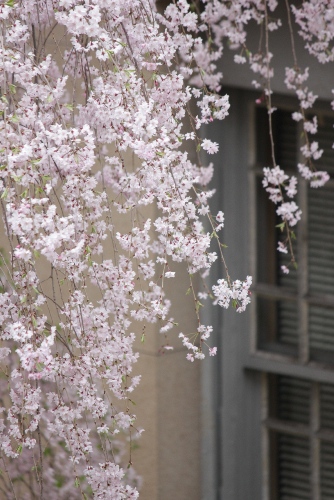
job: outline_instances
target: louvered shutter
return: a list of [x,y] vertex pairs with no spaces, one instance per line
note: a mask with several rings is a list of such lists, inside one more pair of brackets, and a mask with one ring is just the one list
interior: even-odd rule
[[[330,294],[334,296],[334,226],[333,222],[334,204],[334,188],[330,187],[320,192],[310,192],[309,201],[309,282],[310,294]],[[334,309],[327,308],[311,305],[309,312],[309,327],[311,354],[316,354],[318,350],[329,351],[334,354]]]
[[[307,214],[303,214],[308,219],[307,241],[297,242],[307,245],[309,288],[310,301],[308,310],[309,318],[310,358],[334,364],[334,308],[321,306],[321,296],[325,296],[328,305],[328,297],[334,297],[334,151],[332,147],[333,139],[333,118],[322,116],[319,120],[318,133],[314,138],[324,152],[322,156],[315,164],[318,170],[325,170],[329,172],[333,180],[321,189],[309,188],[307,198]],[[259,322],[260,343],[265,349],[297,355],[299,341],[298,336],[298,310],[296,301],[268,299],[263,298],[259,307],[262,317]],[[277,164],[290,174],[296,173],[298,158],[299,139],[298,124],[293,121],[289,111],[278,110],[273,116],[273,129]],[[298,283],[297,272],[290,264],[290,256],[282,253],[276,253],[276,278],[273,274],[273,266],[267,266],[267,273],[259,272],[259,279],[269,284],[274,284],[297,294]],[[257,155],[261,166],[270,160],[265,137],[267,136],[265,110],[258,110],[258,121]],[[287,275],[281,272],[281,266],[288,266],[291,272]],[[259,267],[267,256],[259,254]],[[271,208],[261,202],[266,211],[275,210],[275,206]],[[298,261],[297,244],[294,248],[296,260]],[[278,229],[277,242],[282,236]],[[270,326],[270,320],[275,323],[275,327]],[[265,310],[269,318],[264,320]],[[268,230],[266,225],[262,230]],[[268,247],[268,251],[273,249]]]
[[320,448],[320,482],[321,500],[333,500],[334,496],[334,443],[328,442],[322,442]]
[[311,500],[311,491],[310,478],[311,474],[310,457],[310,444],[307,438],[286,434],[278,434],[278,476],[279,500]]
[[[322,441],[320,447],[320,480],[321,500],[334,500],[334,442],[330,442]],[[322,430],[334,432],[334,386],[327,384],[320,384],[320,426]]]
[[291,302],[287,301],[278,301],[277,306],[277,319],[278,337],[278,341],[283,344],[289,345],[293,347],[297,347],[298,343],[298,323],[297,306],[295,301]]
[[[327,384],[321,384],[320,389],[320,427],[323,429],[334,431],[334,386]],[[334,493],[333,496],[334,499]]]
[[[297,161],[297,123],[292,120],[291,113],[286,111],[279,111],[276,123],[276,135],[275,139],[277,164],[286,172],[290,175],[294,174],[295,176]],[[277,252],[277,267],[276,271],[277,275],[277,284],[295,290],[297,289],[297,274],[296,269],[292,266],[290,266],[290,255],[281,252]],[[290,271],[289,274],[282,273],[281,268],[282,265],[289,266]],[[293,243],[293,248],[296,260],[298,260],[297,249],[296,245]],[[282,239],[281,231],[278,228],[277,233],[277,241]],[[277,215],[277,224],[281,222],[281,220]]]
[[[274,418],[274,422],[280,421],[291,430],[286,432],[278,431],[272,431],[272,444],[275,455],[276,473],[274,483],[276,488],[272,492],[274,500],[312,500],[312,491],[311,477],[312,467],[317,469],[317,475],[319,483],[320,500],[334,500],[334,385],[326,384],[319,384],[307,380],[284,376],[277,376],[272,379],[271,390],[275,393],[275,398],[271,397],[271,403],[273,407],[271,413]],[[319,408],[320,424],[320,435],[312,422],[311,409],[312,404]],[[312,459],[311,439],[316,443],[320,442],[320,463],[315,454]],[[312,386],[319,386],[319,390],[311,391]],[[314,413],[312,418],[316,418]],[[311,398],[315,398],[312,402]]]
[[[309,189],[308,198],[308,257],[309,291],[310,296],[319,295],[329,295],[334,296],[334,182],[332,181],[320,189]],[[309,309],[309,327],[311,358],[334,362],[334,308],[327,308],[311,305]],[[317,163],[317,168],[328,171],[333,178],[334,171],[334,152],[332,147],[333,139],[333,119],[321,118],[317,138],[319,145],[324,151],[322,158]]]
[[[257,324],[258,328],[259,349],[286,354],[293,353],[298,359],[299,331],[299,319],[305,326],[304,334],[309,335],[309,346],[305,342],[303,347],[310,350],[309,355],[311,360],[334,364],[334,181],[333,118],[320,117],[319,122],[319,131],[315,139],[324,151],[322,158],[316,162],[317,169],[328,171],[332,179],[325,187],[318,189],[310,188],[300,197],[307,225],[306,238],[297,237],[298,246],[307,256],[297,271],[290,266],[288,275],[281,273],[281,265],[288,266],[290,257],[281,253],[276,254],[276,260],[266,261],[267,255],[282,236],[278,230],[276,235],[267,228],[273,223],[276,208],[265,202],[257,187],[257,197],[259,210],[258,233],[259,244],[264,243],[257,254],[258,269],[257,282],[268,286],[259,287]],[[313,500],[314,495],[321,500],[334,500],[334,386],[286,376],[277,375],[271,377],[270,396],[270,409],[268,421],[271,454],[272,490],[269,497],[273,500]],[[290,175],[296,174],[300,137],[297,124],[291,120],[290,112],[278,111],[273,116],[276,162]],[[268,161],[265,155],[258,151],[259,165],[264,160]],[[308,291],[304,291],[303,275],[308,278]],[[261,235],[267,229],[267,243]],[[264,136],[264,120],[259,121]],[[258,147],[265,145],[258,137]],[[305,325],[304,314],[308,314],[308,321]],[[297,248],[294,248],[296,260],[298,261]],[[298,302],[303,307],[297,308]]]
[[310,418],[310,394],[311,386],[310,382],[306,380],[283,376],[278,376],[277,399],[278,404],[277,411],[277,417],[282,420],[291,421],[298,423],[309,424]]
[[[276,135],[275,139],[276,145],[277,164],[287,172],[294,172],[296,168],[297,158],[297,126],[296,122],[292,120],[290,112],[284,111],[279,111],[276,122]],[[295,301],[277,301],[277,342],[298,348],[298,323],[297,306]],[[297,273],[295,268],[290,265],[290,255],[281,252],[277,252],[277,265],[276,263],[277,284],[295,291],[297,290]],[[280,267],[284,265],[290,268],[289,274],[283,274]],[[277,241],[281,240],[281,233],[279,229],[277,231]],[[298,259],[296,244],[294,247],[295,258]],[[277,216],[277,225],[281,222]]]
[[[276,462],[277,468],[278,500],[311,500],[310,471],[310,448],[309,439],[291,434],[278,433],[276,438],[277,456]],[[295,424],[304,424],[309,425],[310,421],[310,408],[311,386],[310,382],[305,380],[284,376],[277,376],[277,408],[276,413],[278,419]]]

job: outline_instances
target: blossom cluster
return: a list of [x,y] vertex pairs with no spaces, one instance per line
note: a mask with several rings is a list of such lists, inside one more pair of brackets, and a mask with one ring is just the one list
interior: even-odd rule
[[236,309],[237,312],[241,312],[245,311],[246,307],[250,302],[250,294],[251,296],[250,288],[252,284],[252,277],[248,276],[244,282],[237,280],[230,284],[227,280],[223,279],[218,280],[218,284],[213,286],[213,292],[216,298],[216,303],[223,307],[227,309],[232,301],[233,305]]
[[[122,433],[131,438],[139,433],[131,407],[131,395],[141,379],[132,372],[139,355],[134,348],[139,323],[155,322],[164,334],[174,326],[164,288],[165,279],[174,280],[176,262],[185,262],[190,275],[208,270],[218,256],[210,247],[212,239],[201,218],[204,214],[211,218],[208,202],[214,191],[207,188],[214,169],[192,162],[182,146],[185,139],[210,154],[218,151],[218,144],[196,134],[200,125],[228,116],[229,97],[219,94],[221,75],[215,66],[222,53],[219,30],[208,40],[215,17],[223,15],[219,2],[208,3],[200,14],[184,0],[169,5],[163,14],[148,0],[24,0],[0,6],[1,37],[0,166],[0,190],[2,214],[8,242],[8,256],[2,259],[0,305],[1,369],[10,388],[0,425],[0,449],[6,468],[5,491],[24,483],[31,498],[43,497],[47,487],[49,499],[90,494],[97,498],[111,499],[138,498],[137,481],[130,459],[118,458],[118,438]],[[212,328],[201,324],[194,292],[198,322],[199,346],[182,338],[190,360],[216,354],[216,349],[208,344]],[[227,288],[243,310],[249,299],[236,281]],[[198,117],[189,112],[190,100],[197,101]],[[223,229],[224,215],[219,211],[215,230]],[[24,480],[15,482],[15,460]],[[145,215],[148,206],[151,217]]]

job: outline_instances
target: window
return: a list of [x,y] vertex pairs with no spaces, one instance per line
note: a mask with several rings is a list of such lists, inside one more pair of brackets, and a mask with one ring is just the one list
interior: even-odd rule
[[[276,207],[268,198],[262,186],[262,168],[270,163],[270,149],[266,109],[256,109],[256,164],[253,172],[255,183],[257,247],[256,254],[256,284],[254,289],[256,297],[257,315],[255,350],[258,354],[269,352],[290,360],[305,364],[312,361],[330,365],[334,365],[334,216],[334,180],[330,180],[323,189],[310,189],[306,182],[299,178],[299,197],[297,201],[303,213],[303,218],[297,227],[297,239],[293,242],[298,268],[291,266],[288,255],[276,251],[278,242],[281,238],[280,229],[275,226],[280,222],[276,215]],[[273,115],[273,128],[277,162],[287,173],[296,175],[301,136],[299,124],[292,120],[290,111],[278,110]],[[333,128],[333,117],[320,116],[319,131],[315,139],[324,153],[317,167],[334,173]],[[288,275],[281,273],[281,265],[289,266],[290,271]]]
[[[266,110],[255,105],[256,94],[239,89],[230,89],[231,115],[220,125],[213,129],[212,138],[221,144],[219,160],[224,167],[216,172],[215,180],[220,198],[215,211],[230,208],[223,235],[230,247],[226,250],[231,274],[239,276],[249,273],[254,277],[251,307],[245,315],[236,315],[229,311],[218,312],[213,308],[214,339],[220,351],[213,364],[203,365],[203,428],[205,432],[203,442],[203,498],[221,498],[268,500],[334,500],[334,340],[334,239],[334,186],[332,180],[325,189],[309,191],[306,184],[301,183],[298,203],[303,211],[303,219],[298,226],[297,238],[294,244],[299,269],[292,268],[289,275],[280,273],[280,266],[289,264],[286,256],[275,251],[281,234],[277,228],[276,209],[262,186],[263,167],[271,164]],[[296,174],[301,137],[300,125],[291,119],[294,103],[291,98],[278,96],[273,104],[279,109],[273,115],[277,162],[291,174]],[[325,151],[318,168],[329,170],[334,180],[333,118],[324,115],[319,120],[319,144]],[[244,237],[248,230],[250,245],[244,245]],[[241,251],[231,251],[232,244]]]
[[[255,112],[255,165],[252,170],[254,220],[256,228],[255,271],[256,278],[254,287],[255,305],[252,352],[255,361],[253,365],[263,372],[262,424],[263,430],[263,457],[266,470],[263,475],[264,500],[329,500],[334,498],[334,372],[334,211],[334,184],[333,117],[320,115],[319,130],[315,138],[324,152],[317,166],[321,170],[327,170],[332,178],[323,189],[310,189],[305,181],[298,179],[299,191],[297,202],[304,214],[296,230],[296,239],[293,243],[298,268],[291,266],[289,255],[275,251],[283,234],[277,226],[280,222],[276,215],[276,206],[270,201],[262,186],[263,167],[271,164],[267,110],[257,108]],[[296,175],[296,169],[302,137],[300,125],[291,119],[291,110],[280,109],[272,115],[276,162],[290,175]],[[290,273],[284,275],[281,271],[281,265],[289,266]],[[304,379],[298,377],[298,367],[302,367]],[[324,372],[327,380],[333,383],[322,383]],[[266,360],[266,365],[259,363],[261,358]]]

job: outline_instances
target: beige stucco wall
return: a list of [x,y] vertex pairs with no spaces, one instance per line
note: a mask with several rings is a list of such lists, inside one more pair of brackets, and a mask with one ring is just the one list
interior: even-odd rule
[[142,382],[133,395],[136,405],[134,411],[137,415],[137,425],[146,429],[138,443],[139,447],[134,453],[133,458],[134,466],[144,479],[140,497],[144,500],[196,500],[200,498],[200,397],[199,390],[200,361],[192,363],[186,360],[186,351],[182,346],[177,334],[181,328],[184,333],[193,331],[196,327],[195,315],[193,302],[186,294],[188,286],[188,277],[183,267],[178,265],[180,274],[171,286],[172,315],[179,324],[179,328],[169,335],[169,342],[175,349],[162,355],[159,351],[164,339],[154,326],[146,336],[145,343],[139,345],[140,358],[135,370],[142,374]]

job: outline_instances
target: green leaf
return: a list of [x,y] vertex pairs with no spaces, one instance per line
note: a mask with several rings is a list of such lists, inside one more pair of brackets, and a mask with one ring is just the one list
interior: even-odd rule
[[203,305],[198,299],[196,302],[196,312],[198,312],[200,307],[203,307]]
[[15,113],[10,119],[11,122],[14,123],[19,123],[19,118]]
[[59,474],[56,474],[55,477],[55,484],[57,488],[61,488],[63,485],[65,481],[63,476]]
[[199,143],[196,148],[196,152],[199,152],[201,149],[201,144]]
[[51,456],[52,454],[52,449],[50,447],[47,447],[44,449],[44,453],[43,451],[44,456]]
[[6,199],[8,195],[8,188],[5,188],[1,196],[1,199]]
[[16,94],[16,86],[13,84],[9,84],[9,88],[11,93],[14,94]]
[[283,222],[275,226],[276,227],[280,229],[282,230],[280,231],[283,231],[285,226],[285,222]]

